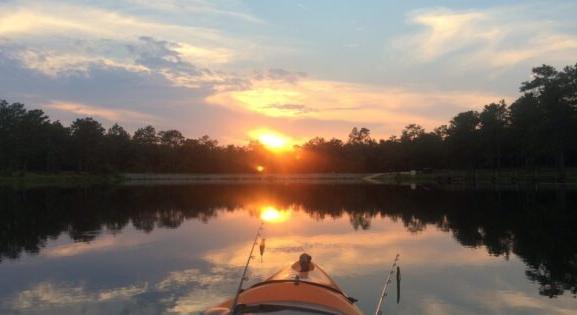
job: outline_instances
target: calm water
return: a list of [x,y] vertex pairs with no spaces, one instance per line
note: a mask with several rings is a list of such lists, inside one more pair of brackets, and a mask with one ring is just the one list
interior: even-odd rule
[[91,189],[35,189],[26,191],[0,190],[0,314],[193,314],[232,295],[264,208],[282,210],[284,221],[264,224],[267,247],[264,257],[252,263],[250,282],[258,281],[296,259],[305,250],[351,295],[359,299],[359,307],[367,313],[372,313],[385,275],[395,255],[399,252],[402,275],[401,303],[397,305],[392,294],[385,302],[385,314],[577,314],[577,192],[571,191],[439,191],[368,185],[198,185],[194,186],[126,187]]

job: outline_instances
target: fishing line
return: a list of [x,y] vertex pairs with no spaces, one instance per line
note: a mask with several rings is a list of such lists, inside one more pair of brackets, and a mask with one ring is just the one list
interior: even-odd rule
[[[243,290],[243,285],[245,280],[248,280],[247,273],[251,260],[255,258],[253,254],[255,248],[258,242],[258,241],[262,234],[264,226],[264,221],[261,220],[258,228],[253,242],[251,248],[246,264],[245,263],[244,268],[234,299],[231,308],[232,312],[230,313],[235,314],[240,294]],[[264,253],[265,247],[265,240],[263,237],[259,246],[261,257],[261,263],[262,261],[262,257]]]
[[381,309],[384,298],[388,295],[387,291],[392,280],[392,275],[396,273],[397,275],[397,303],[399,303],[400,295],[400,269],[398,265],[399,254],[397,254],[392,265],[390,270],[387,275],[383,289],[379,297],[376,310],[374,315],[382,315],[382,311]]

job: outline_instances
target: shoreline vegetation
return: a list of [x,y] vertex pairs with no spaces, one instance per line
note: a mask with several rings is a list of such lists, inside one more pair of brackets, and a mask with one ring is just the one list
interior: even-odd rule
[[[532,69],[531,81],[520,83],[521,95],[509,105],[503,100],[483,106],[480,111],[470,110],[456,114],[448,123],[429,131],[416,124],[408,124],[399,135],[383,139],[374,138],[368,128],[352,128],[347,139],[314,137],[307,142],[278,150],[269,144],[253,139],[245,145],[223,145],[206,135],[198,138],[187,138],[175,129],[157,131],[152,125],[139,128],[131,134],[116,123],[106,130],[99,121],[89,117],[75,119],[68,127],[51,119],[40,109],[27,109],[22,103],[0,102],[0,181],[28,184],[45,183],[69,184],[114,183],[122,180],[117,174],[216,174],[206,178],[234,179],[228,174],[245,174],[247,180],[276,179],[279,175],[297,178],[303,174],[318,174],[313,177],[300,180],[354,180],[356,175],[347,177],[341,174],[368,174],[368,181],[404,183],[408,180],[426,183],[563,183],[574,182],[577,165],[577,65],[564,67],[560,71],[546,64]],[[197,181],[208,175],[194,175]]]

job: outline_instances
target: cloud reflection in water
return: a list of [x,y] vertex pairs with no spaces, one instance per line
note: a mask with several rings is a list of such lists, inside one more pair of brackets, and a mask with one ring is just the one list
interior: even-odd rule
[[[250,277],[251,283],[263,278],[296,259],[302,251],[309,252],[349,293],[358,298],[364,311],[372,311],[375,297],[394,255],[400,253],[403,272],[403,302],[398,306],[389,302],[387,312],[398,314],[487,313],[528,314],[570,314],[576,303],[570,293],[550,299],[540,295],[538,288],[555,277],[536,283],[525,275],[528,261],[550,261],[543,273],[572,274],[558,257],[575,253],[568,249],[544,252],[548,247],[526,245],[534,233],[526,233],[528,225],[542,238],[558,239],[555,233],[538,233],[572,220],[571,213],[562,209],[573,204],[572,194],[559,205],[539,196],[545,202],[549,221],[534,220],[525,213],[541,213],[540,202],[519,210],[519,193],[500,193],[497,198],[487,193],[398,192],[378,187],[306,187],[302,189],[286,186],[256,188],[211,186],[178,189],[134,188],[119,191],[115,199],[105,192],[110,204],[101,207],[102,196],[80,193],[75,202],[60,204],[44,214],[51,214],[42,218],[51,229],[41,230],[29,228],[30,219],[41,214],[22,210],[41,208],[32,194],[25,199],[14,199],[16,212],[3,213],[16,240],[6,239],[3,254],[11,254],[10,249],[36,245],[41,255],[16,257],[0,263],[0,279],[6,279],[0,287],[0,314],[60,314],[64,313],[105,314],[115,313],[152,314],[184,314],[195,312],[229,297],[233,294],[259,220],[260,210],[264,204],[290,213],[290,219],[279,223],[266,223],[264,234],[268,242],[263,262],[253,261]],[[78,205],[86,205],[87,210],[79,216]],[[570,230],[557,230],[564,235],[570,235]],[[25,206],[17,207],[24,200]]]

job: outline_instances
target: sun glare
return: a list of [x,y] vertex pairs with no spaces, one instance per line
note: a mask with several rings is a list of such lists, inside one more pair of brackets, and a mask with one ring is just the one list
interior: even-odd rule
[[277,135],[271,134],[264,134],[260,136],[258,140],[264,145],[269,148],[274,149],[280,149],[286,147],[287,143],[287,141],[283,138]]
[[251,131],[249,135],[260,143],[265,147],[270,150],[275,152],[286,151],[290,150],[292,147],[292,140],[288,137],[277,132],[269,130],[263,129]]
[[269,206],[261,208],[260,217],[263,221],[271,223],[276,223],[283,222],[289,219],[290,215],[291,214],[287,211],[280,211],[274,207],[270,206]]

